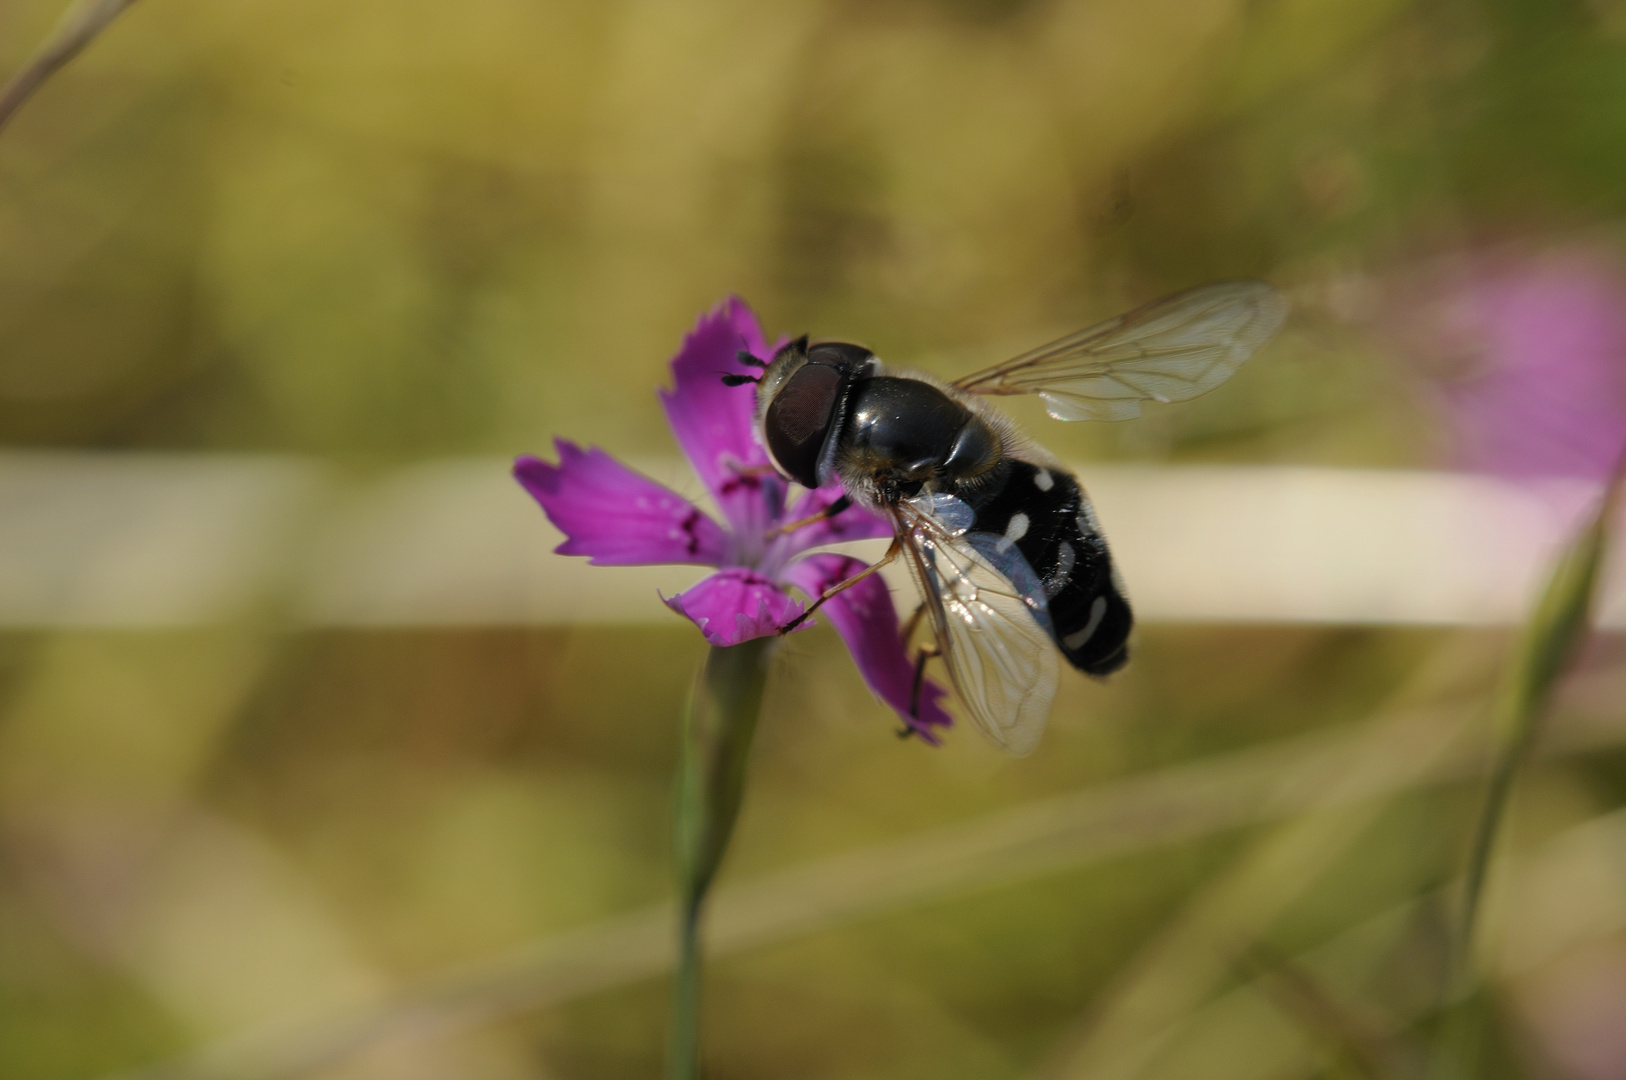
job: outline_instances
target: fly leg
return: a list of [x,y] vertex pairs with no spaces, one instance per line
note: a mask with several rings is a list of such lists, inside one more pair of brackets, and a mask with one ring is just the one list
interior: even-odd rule
[[777,537],[832,518],[852,506],[852,500],[848,495],[843,495],[825,507],[819,512],[799,520],[778,525],[766,532],[765,539],[771,540]]
[[780,635],[788,634],[808,618],[827,600],[865,579],[893,561],[901,551],[901,543],[895,538],[886,554],[878,561],[856,574],[826,589],[800,614],[783,626],[778,629]]
[[[936,645],[920,646],[917,652],[911,692],[909,715],[910,719],[918,719],[921,693],[923,689],[926,665],[930,659],[942,655],[940,650]],[[906,724],[897,731],[897,735],[901,740],[917,734],[917,729],[911,724]],[[919,612],[911,621],[911,625],[917,621]]]
[[[921,647],[917,650],[910,702],[909,715],[911,719],[918,718],[920,695],[923,687],[925,666],[929,659],[940,654],[938,648],[934,645]],[[926,605],[921,602],[900,629],[900,640],[907,650],[926,612]],[[911,724],[905,724],[895,734],[902,740],[919,733]]]
[[921,694],[924,686],[926,666],[929,660],[941,655],[940,649],[935,645],[921,647],[917,652],[916,661],[911,693],[909,714],[911,718],[918,718]]
[[926,612],[926,604],[920,603],[910,617],[903,625],[900,632],[900,639],[906,648],[919,626]]

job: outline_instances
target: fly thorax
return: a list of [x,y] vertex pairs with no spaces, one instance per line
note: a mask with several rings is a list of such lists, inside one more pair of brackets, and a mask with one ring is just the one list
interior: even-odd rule
[[1004,456],[1003,441],[995,430],[980,417],[968,411],[967,421],[957,434],[947,456],[942,463],[943,473],[956,483],[966,483],[984,476],[999,466]]
[[930,383],[918,379],[880,376],[858,380],[852,388],[850,407],[842,433],[843,457],[849,467],[874,477],[879,481],[914,487],[941,473],[971,415],[970,411]]

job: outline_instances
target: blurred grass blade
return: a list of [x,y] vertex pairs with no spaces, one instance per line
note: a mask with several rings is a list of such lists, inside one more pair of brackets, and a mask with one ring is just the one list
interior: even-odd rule
[[[1403,1036],[1437,1012],[1445,971],[1436,973],[1434,959],[1445,960],[1439,949],[1439,909],[1461,895],[1461,878],[1438,884],[1426,863],[1417,864],[1416,892],[1393,906],[1368,915],[1306,949],[1282,956],[1345,1016],[1294,1019],[1283,1007],[1282,987],[1269,985],[1265,974],[1239,981],[1203,1002],[1170,1017],[1156,1035],[1159,1045],[1135,1074],[1138,1080],[1183,1080],[1210,1075],[1219,1061],[1228,1080],[1307,1080],[1312,1077],[1348,1076],[1328,1055],[1330,1031],[1321,1030],[1325,1021],[1350,1022],[1394,1076],[1416,1075],[1432,1063],[1410,1055]],[[1607,869],[1610,884],[1582,905],[1545,906],[1542,919],[1516,924],[1496,953],[1494,969],[1500,979],[1520,983],[1562,956],[1588,953],[1626,931],[1626,881],[1616,873],[1626,846],[1626,809],[1582,821],[1508,860],[1508,884],[1517,895],[1556,897],[1575,890],[1578,868]],[[1307,1006],[1302,985],[1292,989],[1294,1012]]]
[[[709,903],[707,954],[716,957],[837,927],[930,900],[995,888],[1165,844],[1208,836],[1250,823],[1286,819],[1326,803],[1330,788],[1349,801],[1380,797],[1418,780],[1412,765],[1471,718],[1467,710],[1415,708],[1384,713],[1350,730],[1317,732],[1104,786],[1047,798],[898,840],[795,865],[757,880],[721,886]],[[334,1064],[371,1045],[472,1026],[662,974],[674,965],[670,929],[676,908],[664,905],[558,935],[442,978],[383,1005],[353,1015],[275,1025],[203,1047],[185,1057],[125,1078],[296,1077]],[[1434,780],[1468,776],[1481,748],[1474,745],[1435,759]],[[1598,738],[1619,741],[1620,733],[1603,730]]]
[[1475,940],[1490,863],[1518,770],[1529,750],[1554,687],[1587,633],[1626,471],[1625,454],[1613,471],[1593,517],[1583,525],[1560,557],[1531,616],[1520,633],[1493,705],[1491,730],[1493,761],[1482,807],[1476,822],[1464,877],[1461,920],[1455,944],[1446,1015],[1435,1046],[1432,1074],[1437,1080],[1451,1080],[1476,1074],[1479,1033],[1489,1004],[1480,990],[1475,954]]
[[[1235,958],[1263,937],[1369,829],[1387,807],[1388,799],[1463,752],[1463,742],[1476,735],[1464,713],[1415,728],[1409,737],[1400,738],[1398,730],[1377,724],[1347,745],[1337,771],[1315,778],[1299,814],[1262,835],[1226,866],[1210,876],[1121,966],[1119,975],[1097,995],[1070,1035],[1059,1039],[1040,1075],[1050,1080],[1139,1080],[1161,1060],[1167,1033],[1235,977]],[[1400,712],[1403,703],[1437,695],[1480,666],[1480,652],[1463,639],[1449,639],[1429,663],[1422,665],[1396,694],[1390,714]]]
[[[1161,845],[1206,837],[1252,823],[1284,820],[1326,803],[1327,791],[1354,772],[1358,779],[1343,784],[1339,795],[1350,800],[1378,798],[1411,785],[1461,780],[1477,773],[1483,742],[1457,743],[1419,776],[1412,767],[1423,751],[1473,716],[1466,705],[1386,711],[1346,730],[1319,731],[1099,787],[1033,801],[951,826],[796,865],[755,880],[724,885],[712,899],[708,950],[713,958],[804,936],[929,901],[1004,886]],[[661,905],[563,932],[400,993],[393,1000],[346,1015],[294,1018],[213,1042],[176,1059],[121,1075],[126,1080],[296,1077],[331,1067],[368,1047],[464,1030],[663,974],[671,969],[673,905]],[[1577,752],[1620,745],[1626,733],[1613,723],[1571,730],[1553,752]],[[1455,698],[1453,686],[1433,695]]]
[[1370,1080],[1411,1080],[1420,1075],[1419,1061],[1404,1041],[1330,989],[1311,969],[1259,942],[1246,952],[1244,966],[1266,997],[1313,1036],[1342,1051],[1359,1073]]
[[[1441,983],[1427,974],[1432,964],[1417,961],[1437,953],[1439,908],[1461,894],[1461,878],[1435,885],[1430,874],[1414,895],[1342,929],[1304,951],[1293,951],[1288,962],[1351,1013],[1363,1031],[1397,1051],[1393,1065],[1402,1075],[1424,1063],[1409,1061],[1401,1038],[1418,1023],[1437,1013]],[[1348,1075],[1327,1058],[1327,1035],[1284,1015],[1278,993],[1260,977],[1246,979],[1178,1017],[1159,1035],[1163,1045],[1156,1061],[1140,1074],[1141,1080],[1183,1080],[1210,1075],[1212,1062],[1223,1062],[1227,1080],[1294,1080]],[[1508,862],[1509,885],[1521,895],[1548,894],[1574,887],[1576,866],[1616,867],[1626,843],[1626,810],[1618,810],[1576,824]],[[1596,948],[1626,929],[1626,880],[1608,895],[1595,897],[1592,906],[1566,910],[1555,926],[1548,922],[1509,927],[1517,936],[1498,952],[1496,970],[1503,979],[1523,980],[1564,954]]]
[[80,0],[69,8],[45,42],[0,91],[0,130],[4,127],[46,80],[73,59],[125,9],[135,0]]
[[1494,760],[1483,806],[1477,821],[1465,878],[1458,963],[1468,965],[1489,862],[1517,769],[1527,752],[1552,689],[1584,637],[1589,624],[1613,519],[1617,512],[1626,465],[1624,456],[1613,472],[1594,516],[1584,525],[1561,556],[1530,619],[1523,628],[1493,706],[1492,729]]

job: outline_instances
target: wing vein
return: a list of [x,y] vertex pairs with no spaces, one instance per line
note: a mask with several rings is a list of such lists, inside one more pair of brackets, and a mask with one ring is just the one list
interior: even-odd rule
[[1279,328],[1287,313],[1287,301],[1274,287],[1258,281],[1233,281],[1204,286],[1156,301],[1136,311],[1057,340],[954,382],[957,389],[986,394],[1038,393],[1044,396],[1054,417],[1065,420],[1124,419],[1139,414],[1139,401],[1176,402],[1199,396],[1223,382]]

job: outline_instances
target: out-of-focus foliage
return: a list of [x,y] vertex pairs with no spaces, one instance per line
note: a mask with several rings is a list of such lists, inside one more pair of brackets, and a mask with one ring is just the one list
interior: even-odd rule
[[[1124,425],[1046,425],[1037,408],[1013,411],[1063,457],[1426,465],[1448,446],[1435,369],[1392,343],[1419,276],[1489,251],[1502,260],[1580,243],[1610,259],[1626,197],[1626,5],[1617,0],[930,0],[731,2],[152,0],[136,5],[0,134],[0,441],[7,446],[299,451],[369,467],[440,454],[538,452],[556,432],[636,457],[672,452],[652,391],[693,316],[730,290],[749,298],[770,330],[862,339],[891,361],[952,375],[1172,289],[1231,275],[1276,280],[1295,298],[1295,322],[1219,394]],[[465,963],[669,897],[669,797],[679,711],[703,646],[688,628],[294,633],[267,613],[236,627],[163,633],[11,633],[0,640],[0,1076],[85,1077],[154,1062],[274,1020],[338,1016]],[[717,1077],[1342,1076],[1372,1059],[1348,1032],[1416,1039],[1432,1020],[1451,889],[1475,803],[1472,732],[1507,642],[1491,632],[1152,626],[1140,632],[1136,664],[1107,686],[1068,680],[1041,752],[1010,762],[961,731],[942,752],[899,741],[826,631],[793,638],[770,687],[747,804],[720,888],[825,855],[963,824],[1020,803],[1313,733],[1416,711],[1407,739],[1372,736],[1391,796],[1295,802],[1296,812],[1026,876],[1017,871],[865,919],[808,927],[722,958],[711,970],[707,1046]],[[1600,641],[1560,697],[1551,730],[1573,753],[1537,763],[1509,821],[1507,880],[1492,882],[1493,1075],[1617,1076],[1626,1058],[1626,882],[1622,881],[1621,647]],[[666,986],[644,977],[555,1005],[364,1052],[327,1076],[587,1077],[655,1073]],[[0,8],[0,60],[15,67],[60,14],[58,4],[27,0]],[[1329,1026],[1306,984],[1348,1014]]]

